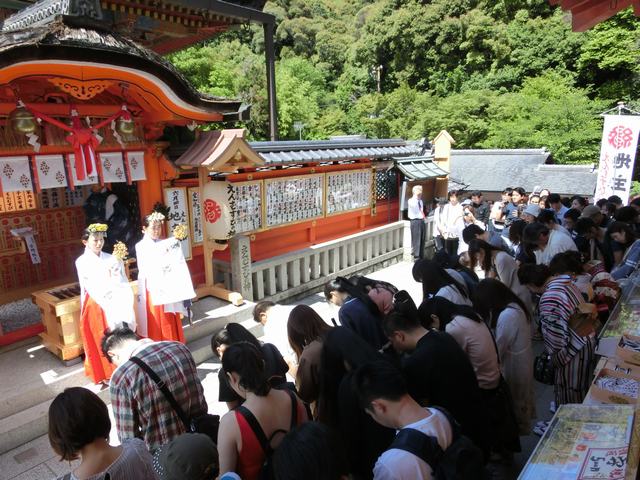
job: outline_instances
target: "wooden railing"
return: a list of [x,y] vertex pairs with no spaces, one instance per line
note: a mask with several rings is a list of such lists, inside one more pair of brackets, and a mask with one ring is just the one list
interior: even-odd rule
[[[251,268],[253,297],[246,300],[258,301],[264,299],[279,301],[297,296],[321,287],[330,278],[337,276],[348,276],[360,272],[371,271],[381,264],[390,264],[409,257],[406,250],[410,247],[410,238],[408,222],[401,221],[337,239],[266,260],[252,263]],[[232,273],[228,262],[214,261],[218,281],[224,283],[225,287],[230,288],[232,284]],[[431,222],[427,223],[427,246],[432,244],[432,229]]]

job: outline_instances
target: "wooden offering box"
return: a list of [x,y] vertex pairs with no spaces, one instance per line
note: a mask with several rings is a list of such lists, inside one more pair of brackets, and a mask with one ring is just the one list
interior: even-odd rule
[[[34,303],[38,306],[42,314],[42,321],[45,328],[44,332],[40,334],[44,346],[62,360],[67,361],[77,358],[83,353],[83,349],[80,328],[80,287],[78,283],[73,283],[32,293]],[[137,281],[130,282],[134,295],[137,294]]]
[[83,351],[80,329],[80,287],[78,283],[73,283],[32,293],[34,303],[38,306],[42,314],[42,321],[45,328],[44,332],[40,334],[44,345],[47,349],[64,361],[72,360],[80,356]]

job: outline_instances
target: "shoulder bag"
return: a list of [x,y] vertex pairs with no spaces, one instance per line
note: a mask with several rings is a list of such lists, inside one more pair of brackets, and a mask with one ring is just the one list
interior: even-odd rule
[[188,418],[166,385],[152,369],[142,360],[138,357],[133,356],[129,359],[137,364],[154,382],[159,389],[163,394],[179,418],[183,423],[187,432],[194,433],[201,433],[209,436],[216,444],[220,420],[219,416],[206,413],[197,417]]

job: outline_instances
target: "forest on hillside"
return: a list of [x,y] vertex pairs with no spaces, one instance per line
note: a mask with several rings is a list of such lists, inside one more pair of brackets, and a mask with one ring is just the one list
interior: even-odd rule
[[[298,139],[295,122],[305,124],[301,133],[303,139],[323,139],[333,135],[363,134],[370,138],[431,138],[444,128],[456,139],[456,148],[518,148],[547,146],[559,163],[590,163],[598,160],[602,121],[598,114],[622,101],[640,111],[640,20],[628,9],[584,33],[573,33],[567,15],[544,0],[277,0],[267,2],[263,11],[276,15],[276,77],[280,139]],[[207,43],[171,55],[170,60],[203,92],[226,97],[238,97],[253,106],[251,120],[244,125],[253,139],[268,139],[266,83],[262,27],[251,26],[219,36]]]

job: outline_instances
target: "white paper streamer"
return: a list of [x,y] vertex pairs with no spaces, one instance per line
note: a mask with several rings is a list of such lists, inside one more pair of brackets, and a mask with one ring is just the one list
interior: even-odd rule
[[26,244],[26,246],[31,258],[32,264],[40,264],[41,260],[35,240],[33,233],[33,229],[30,227],[23,227],[21,228],[11,229],[11,234],[16,237],[23,238]]

